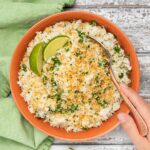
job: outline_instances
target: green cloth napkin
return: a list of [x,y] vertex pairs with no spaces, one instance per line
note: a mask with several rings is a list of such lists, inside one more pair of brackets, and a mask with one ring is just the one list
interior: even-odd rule
[[65,6],[72,6],[75,0],[4,0],[0,0],[0,150],[48,150],[50,146],[53,141],[53,138],[49,137],[33,127],[22,117],[15,105],[10,94],[9,79],[9,65],[11,57],[16,45],[25,32],[34,24],[43,18],[54,13],[62,11]]

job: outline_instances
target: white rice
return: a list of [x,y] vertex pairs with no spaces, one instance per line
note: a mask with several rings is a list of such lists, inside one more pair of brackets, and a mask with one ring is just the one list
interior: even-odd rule
[[[35,114],[35,116],[41,118],[50,123],[51,126],[63,128],[67,131],[72,131],[76,132],[90,128],[100,126],[102,122],[106,120],[111,116],[113,112],[119,109],[121,101],[121,97],[116,88],[111,80],[108,70],[107,63],[103,65],[103,60],[106,59],[102,54],[102,48],[96,43],[85,37],[84,34],[88,34],[100,41],[107,47],[111,54],[114,61],[112,67],[114,71],[116,79],[120,82],[123,82],[129,85],[130,81],[128,74],[131,69],[130,63],[128,57],[124,54],[124,50],[120,46],[113,34],[106,32],[105,28],[97,25],[93,25],[87,22],[83,22],[80,20],[69,22],[63,21],[46,28],[43,32],[38,32],[32,41],[28,45],[24,58],[23,58],[18,76],[18,83],[22,90],[22,96],[27,103],[30,112]],[[40,77],[33,73],[29,64],[29,57],[32,50],[35,45],[43,41],[47,43],[49,40],[58,35],[67,35],[69,38],[71,43],[58,50],[56,56],[52,57],[48,61],[43,63],[42,75]],[[52,69],[50,69],[54,64],[53,58],[57,58],[62,63],[56,66]],[[81,40],[79,35],[80,33],[84,36]],[[43,83],[43,78],[47,76],[45,83]],[[23,64],[26,68],[25,69],[21,68]],[[69,51],[65,51],[68,47]],[[117,50],[113,50],[117,48]]]

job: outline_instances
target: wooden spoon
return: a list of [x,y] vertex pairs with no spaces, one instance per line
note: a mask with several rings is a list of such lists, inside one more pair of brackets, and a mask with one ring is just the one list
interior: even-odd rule
[[135,122],[136,122],[137,127],[141,136],[146,136],[148,133],[148,129],[147,125],[145,121],[142,117],[140,113],[138,112],[136,108],[131,102],[128,98],[123,92],[120,87],[120,86],[115,77],[111,66],[111,62],[112,62],[110,53],[109,52],[102,43],[98,41],[94,38],[88,35],[87,37],[88,37],[97,43],[100,44],[103,49],[103,51],[108,59],[109,61],[109,67],[110,75],[112,79],[113,82],[120,93],[120,94],[127,105],[131,112]]

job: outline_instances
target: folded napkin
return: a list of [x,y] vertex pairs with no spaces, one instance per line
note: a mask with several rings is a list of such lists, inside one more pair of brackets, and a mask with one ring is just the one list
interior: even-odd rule
[[9,84],[9,65],[12,53],[15,47],[19,40],[26,31],[30,27],[35,23],[45,17],[54,13],[62,11],[65,6],[71,6],[74,4],[74,0],[4,0],[0,0],[0,150],[48,150],[51,145],[53,138],[49,137],[33,127],[22,117],[12,99]]

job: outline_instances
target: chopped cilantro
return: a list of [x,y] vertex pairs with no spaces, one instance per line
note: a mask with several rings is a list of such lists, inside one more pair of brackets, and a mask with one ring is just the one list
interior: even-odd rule
[[72,44],[72,41],[69,41],[69,44]]
[[22,63],[21,68],[25,73],[27,70],[27,66],[24,64],[23,65]]
[[100,67],[102,66],[102,62],[100,60],[98,63],[99,68]]
[[92,98],[89,98],[88,101],[90,104],[92,102]]
[[87,49],[90,48],[90,45],[87,45],[86,47]]
[[104,60],[98,61],[98,66],[101,67],[107,67],[108,65],[108,61],[106,59],[102,59]]
[[75,105],[76,104],[72,104],[69,108],[68,112],[69,111],[72,113],[77,110],[78,106],[77,104]]
[[102,108],[106,108],[108,106],[108,102],[107,101],[103,99],[104,100],[100,99],[97,99],[97,103],[101,105]]
[[88,130],[88,128],[86,127],[82,127],[82,130]]
[[57,100],[61,100],[61,94],[63,93],[59,92],[54,95],[54,96]]
[[117,46],[116,46],[112,49],[117,53],[121,52],[120,51],[120,48]]
[[78,49],[75,54],[76,57],[77,55],[77,57],[83,54],[82,53],[82,52]]
[[95,58],[90,58],[89,61],[90,64],[95,61]]
[[61,65],[61,61],[57,58],[59,57],[54,56],[56,57],[52,57],[51,59],[53,62],[52,67],[51,65],[50,70],[54,70],[55,67],[59,65]]
[[83,43],[85,36],[85,32],[82,32],[78,30],[76,30],[78,34],[79,38],[79,42],[78,40],[79,43]]
[[86,72],[82,72],[83,75],[87,75],[89,72],[87,70]]
[[107,89],[107,87],[101,89],[101,93],[105,93]]
[[121,73],[117,76],[121,79],[122,79],[124,75],[125,74]]
[[52,86],[57,86],[57,82],[55,80],[53,76],[51,79],[51,82]]
[[50,94],[49,96],[48,94],[47,98],[51,98]]
[[50,65],[50,70],[54,70],[55,66],[56,65],[52,65],[51,67]]
[[79,43],[83,43],[83,38],[80,38],[79,41]]
[[42,81],[45,86],[46,84],[48,79],[47,76],[43,76]]
[[67,53],[70,49],[69,48],[65,48],[65,50]]
[[95,80],[97,84],[99,83],[100,79],[99,80],[99,75],[96,75]]
[[85,99],[83,99],[81,100],[82,104],[86,104],[87,103],[83,100]]
[[67,41],[63,47],[65,47],[71,45],[73,43],[71,41]]
[[52,99],[56,99],[58,101],[62,100],[61,99],[62,92],[56,92],[55,94],[50,96]]
[[96,93],[92,93],[93,98],[98,99],[99,99],[99,95],[96,91]]
[[113,65],[116,61],[114,60],[112,60]]
[[74,92],[75,94],[79,93],[79,90],[75,90]]
[[97,24],[95,20],[92,20],[90,23],[91,26],[96,26]]
[[59,59],[58,60],[58,56],[57,58],[56,56],[51,59],[53,62],[55,67],[56,64],[61,65],[61,63]]
[[56,106],[55,112],[62,112],[61,102],[60,104],[59,102]]
[[108,90],[112,88],[112,86],[110,85],[101,89],[101,93],[104,93]]

